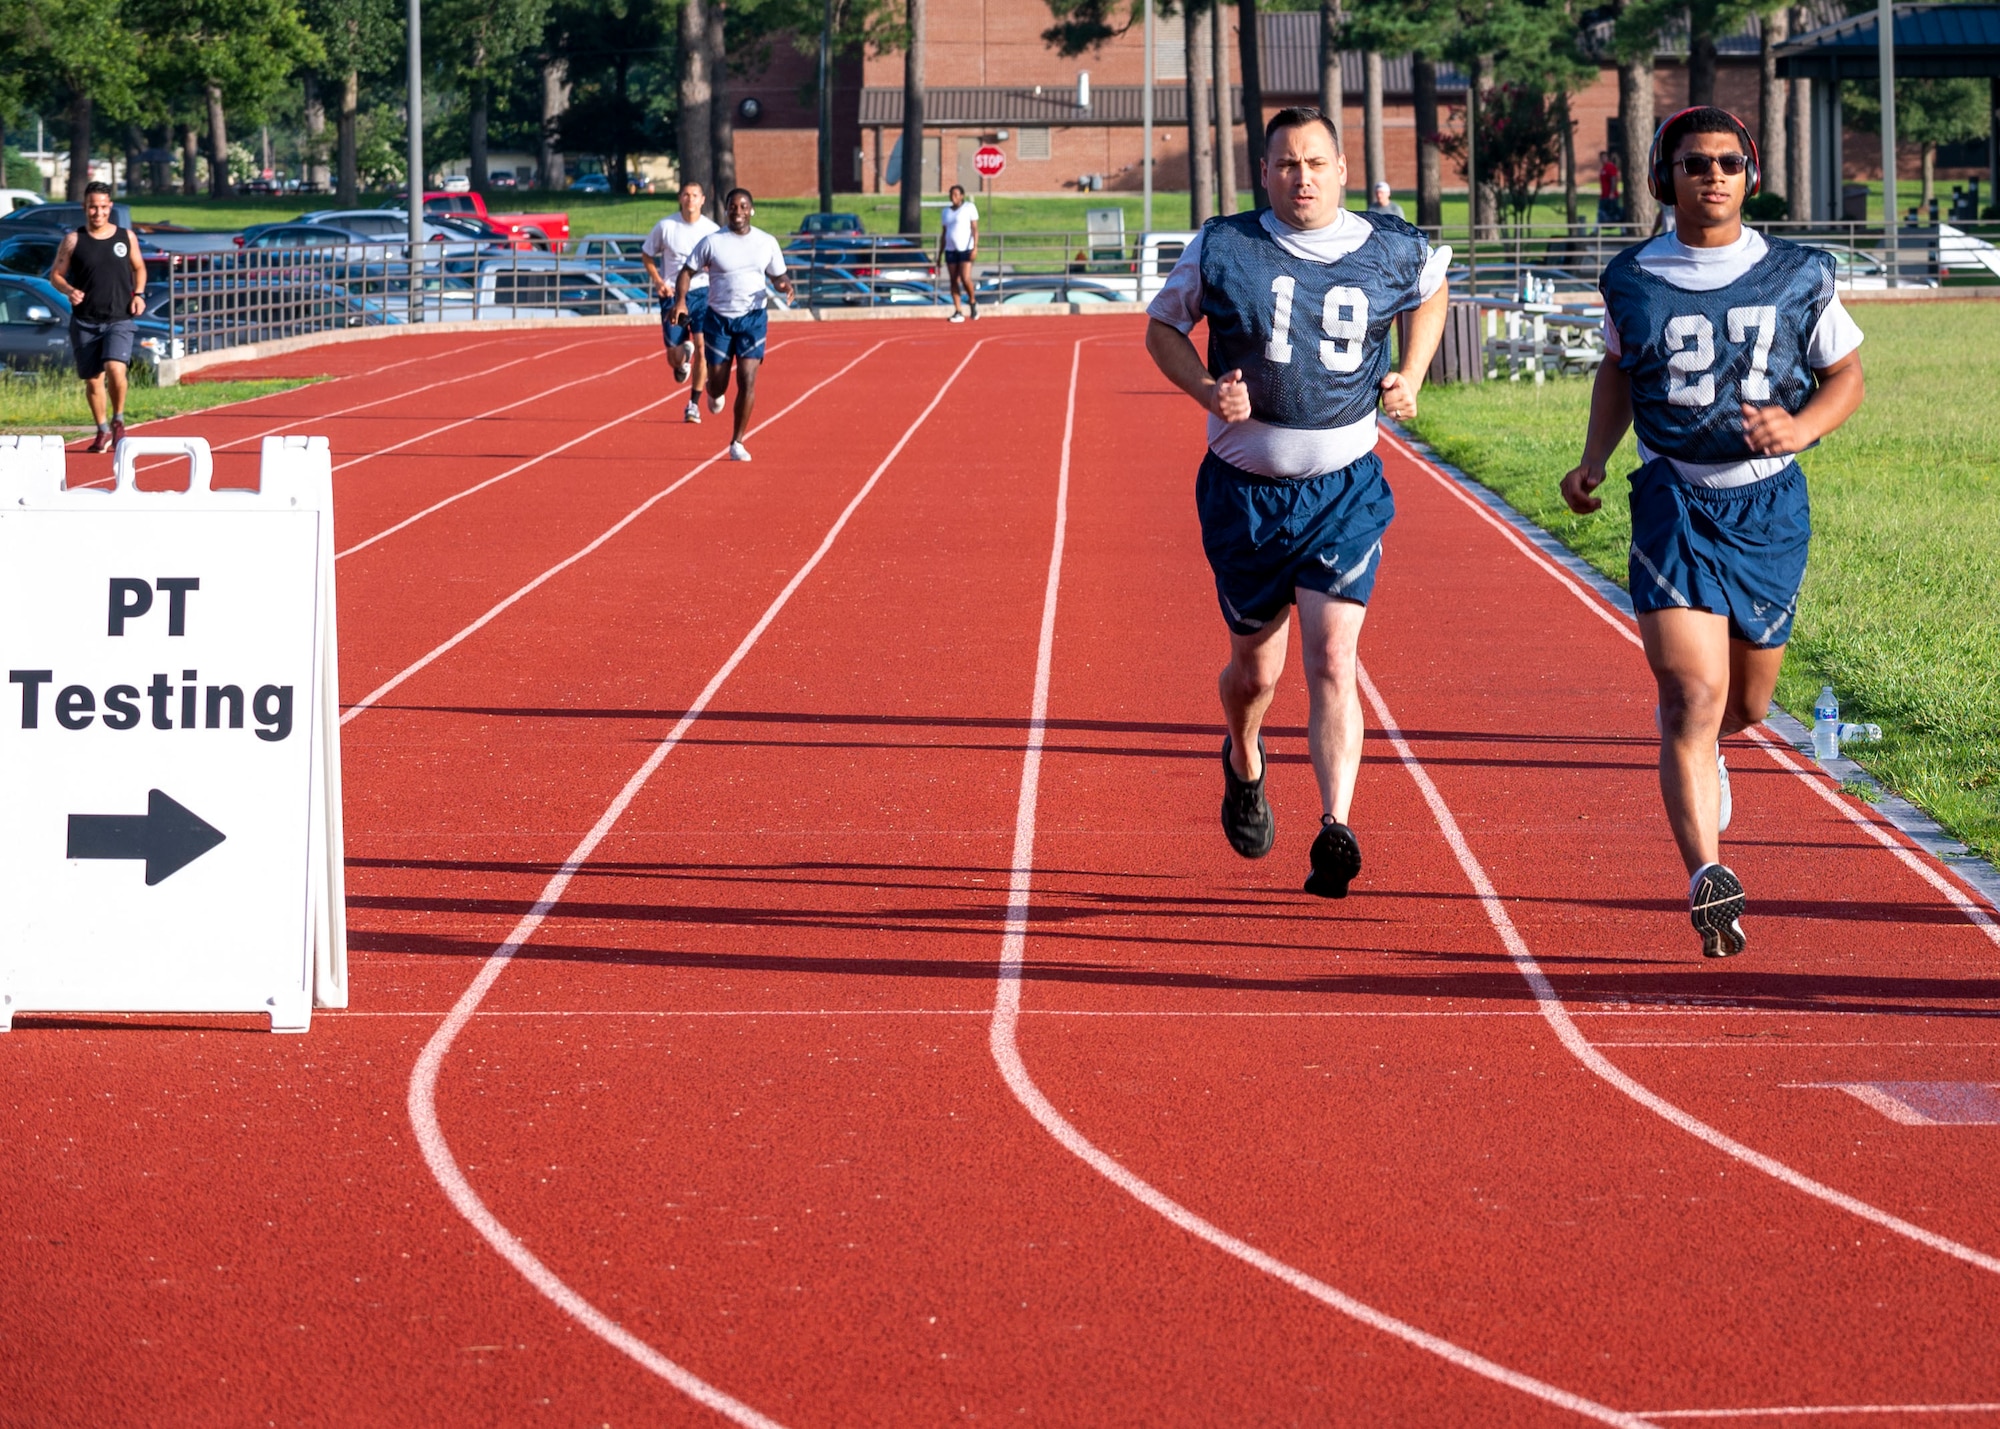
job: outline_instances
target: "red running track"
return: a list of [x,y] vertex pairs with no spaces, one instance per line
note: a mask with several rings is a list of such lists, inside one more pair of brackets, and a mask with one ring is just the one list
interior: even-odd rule
[[1344,904],[1296,892],[1316,811],[1295,671],[1273,712],[1278,852],[1244,864],[1215,830],[1219,625],[1188,498],[1201,420],[1151,372],[1131,323],[1016,322],[779,330],[750,467],[711,462],[726,428],[682,426],[649,333],[409,339],[296,354],[254,370],[333,371],[341,380],[163,426],[245,444],[273,425],[333,437],[338,487],[354,1006],[287,1040],[229,1018],[27,1017],[0,1044],[9,1156],[0,1183],[13,1252],[0,1267],[0,1423],[915,1423],[1006,1416],[1069,1424],[1681,1422],[2000,1423],[2000,1129],[1978,1118],[1995,1082],[1995,942],[1929,864],[1885,850],[1862,809],[1747,741],[1730,751],[1739,812],[1727,843],[1753,897],[1751,952],[1720,968],[1695,957],[1651,774],[1649,683],[1624,621],[1591,608],[1436,474],[1384,443],[1401,510],[1363,647],[1375,714],[1356,814],[1369,869]]

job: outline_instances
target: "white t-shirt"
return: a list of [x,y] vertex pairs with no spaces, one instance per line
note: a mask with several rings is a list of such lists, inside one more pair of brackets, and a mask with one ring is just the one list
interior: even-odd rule
[[[1377,441],[1377,420],[1373,413],[1347,425],[1323,430],[1271,426],[1254,418],[1232,425],[1211,414],[1208,427],[1208,446],[1218,457],[1240,469],[1272,478],[1303,479],[1341,469],[1372,450]],[[1375,230],[1355,213],[1343,209],[1334,222],[1320,229],[1300,230],[1283,223],[1268,209],[1259,217],[1263,226],[1287,253],[1310,262],[1333,263],[1360,249],[1373,235]],[[1148,307],[1148,315],[1188,333],[1202,318],[1201,240],[1199,234],[1186,247],[1164,285]],[[1426,300],[1444,284],[1452,253],[1448,244],[1432,248],[1419,283],[1420,296]]]
[[780,245],[770,233],[753,227],[741,235],[722,228],[704,237],[685,260],[684,267],[697,274],[706,273],[712,280],[709,302],[710,310],[723,318],[739,317],[766,307],[766,278],[784,275],[786,268]]
[[[656,224],[643,243],[642,252],[653,260],[665,278],[671,284],[701,239],[709,234],[719,231],[720,225],[701,214],[690,224],[673,213]],[[704,273],[690,279],[690,290],[707,286],[710,280]]]
[[980,216],[975,204],[968,199],[955,208],[948,206],[941,212],[944,246],[948,251],[968,252],[974,245],[974,226]]
[[[1648,273],[1690,292],[1714,291],[1738,280],[1766,255],[1769,247],[1762,235],[1746,226],[1736,242],[1716,248],[1691,248],[1670,231],[1650,240],[1640,251],[1636,262]],[[1755,457],[1724,463],[1704,463],[1668,458],[1681,480],[1699,486],[1721,488],[1745,485],[1779,474],[1793,462],[1793,456]],[[1806,354],[1809,367],[1821,371],[1858,349],[1864,337],[1861,331],[1836,294],[1822,312],[1809,339]],[[1607,355],[1614,360],[1622,353],[1621,339],[1607,312],[1603,327]],[[1657,456],[1641,442],[1637,446],[1641,462],[1650,462]]]

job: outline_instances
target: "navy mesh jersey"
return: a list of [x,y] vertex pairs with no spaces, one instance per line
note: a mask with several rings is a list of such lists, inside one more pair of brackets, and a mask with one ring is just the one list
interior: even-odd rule
[[1834,293],[1834,262],[1825,251],[1771,237],[1766,254],[1738,280],[1707,293],[1686,290],[1644,270],[1636,260],[1639,247],[1625,249],[1606,266],[1600,287],[1622,348],[1618,365],[1630,375],[1634,425],[1640,440],[1652,453],[1694,462],[1726,462],[1745,458],[1750,451],[1743,435],[1740,405],[1777,405],[1796,414],[1814,390],[1814,377],[1806,358],[1812,333]]
[[1209,220],[1201,235],[1202,306],[1209,333],[1209,371],[1214,377],[1241,368],[1255,419],[1280,427],[1324,429],[1352,424],[1374,412],[1389,365],[1388,329],[1396,316],[1420,304],[1419,285],[1430,248],[1421,231],[1390,214],[1355,213],[1375,230],[1357,250],[1329,264],[1292,256],[1264,227],[1257,212]]

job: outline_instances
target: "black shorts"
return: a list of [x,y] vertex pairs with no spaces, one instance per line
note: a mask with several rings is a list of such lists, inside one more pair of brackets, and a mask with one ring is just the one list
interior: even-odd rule
[[115,362],[127,365],[131,364],[136,335],[135,324],[129,319],[103,323],[90,323],[73,317],[70,326],[70,340],[79,377],[89,381],[104,374],[107,363]]
[[944,249],[944,255],[947,266],[956,266],[970,263],[973,259],[973,254],[971,250],[960,250]]

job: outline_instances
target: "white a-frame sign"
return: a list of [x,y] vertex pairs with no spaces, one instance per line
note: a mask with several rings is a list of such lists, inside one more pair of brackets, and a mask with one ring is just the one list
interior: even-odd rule
[[[119,444],[112,485],[68,487],[63,444],[55,437],[0,437],[0,796],[0,1030],[19,1012],[234,1012],[268,1014],[272,1031],[305,1032],[314,1007],[345,1007],[347,990],[330,454],[325,438],[266,437],[258,490],[211,489],[211,451],[199,438],[131,438]],[[136,490],[135,458],[146,454],[185,457],[193,468],[186,491]]]

